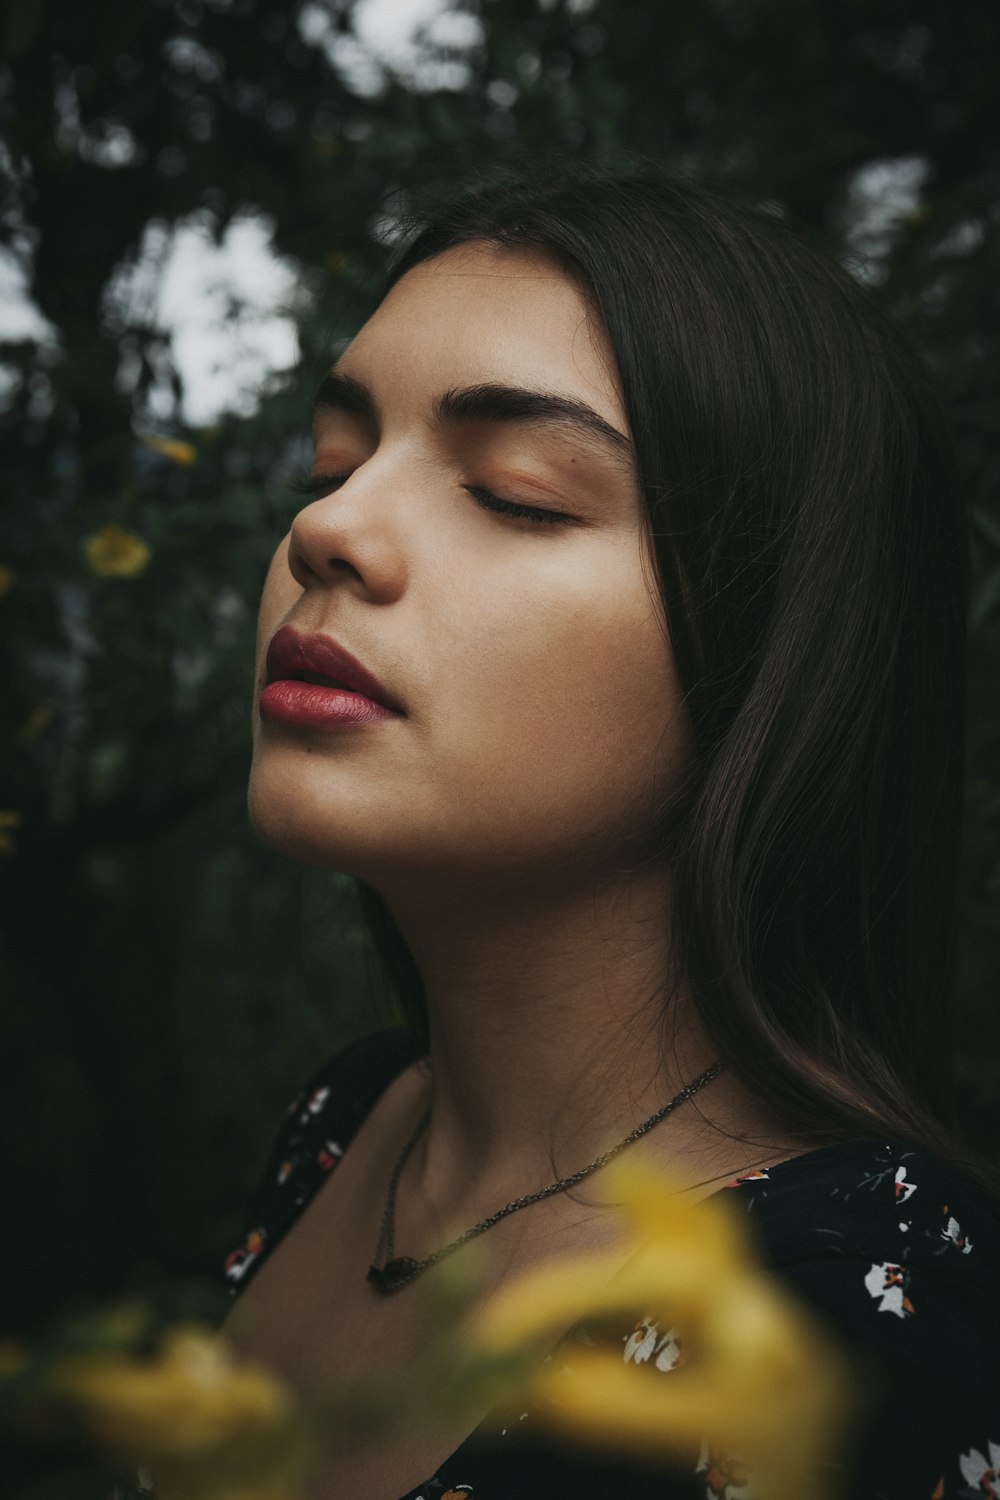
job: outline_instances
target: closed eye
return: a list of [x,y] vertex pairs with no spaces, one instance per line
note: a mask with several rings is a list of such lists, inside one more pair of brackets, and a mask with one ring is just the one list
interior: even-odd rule
[[[541,507],[506,500],[479,486],[465,486],[466,491],[480,507],[496,514],[537,524],[575,524],[575,518],[568,514]],[[297,475],[291,482],[291,489],[295,494],[319,498],[336,491],[351,477],[350,472],[335,474]]]
[[466,490],[481,507],[498,514],[542,524],[574,524],[576,518],[565,513],[502,499],[491,492],[478,486],[465,486]]
[[290,485],[292,492],[298,495],[303,495],[319,498],[335,491],[351,476],[348,472],[339,474],[298,475],[293,478]]

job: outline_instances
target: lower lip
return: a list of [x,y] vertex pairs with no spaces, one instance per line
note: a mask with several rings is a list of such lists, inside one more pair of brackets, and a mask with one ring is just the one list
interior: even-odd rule
[[270,683],[261,694],[259,709],[261,718],[274,723],[305,728],[332,730],[368,725],[399,717],[392,710],[359,693],[295,680],[284,679]]

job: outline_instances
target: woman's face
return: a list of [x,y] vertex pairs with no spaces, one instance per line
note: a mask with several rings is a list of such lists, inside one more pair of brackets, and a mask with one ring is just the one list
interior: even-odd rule
[[[621,864],[676,770],[684,740],[683,716],[662,611],[646,558],[640,495],[629,450],[628,428],[605,336],[573,281],[547,255],[475,244],[450,251],[406,273],[352,342],[321,389],[314,430],[315,498],[299,512],[270,565],[260,611],[250,812],[263,836],[299,858],[347,871],[387,891],[398,878],[486,883],[591,879]],[[269,644],[283,626],[335,640],[376,677],[393,706],[373,709],[335,689],[267,686]],[[280,679],[300,670],[336,676],[320,644],[318,656],[271,653],[270,674]]]

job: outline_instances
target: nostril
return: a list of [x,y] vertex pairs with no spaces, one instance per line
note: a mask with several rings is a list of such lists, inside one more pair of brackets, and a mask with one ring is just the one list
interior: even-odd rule
[[288,571],[301,588],[309,588],[310,583],[314,585],[319,582],[319,573],[309,560],[309,554],[295,535],[295,529],[293,525],[288,540]]
[[358,568],[343,558],[337,557],[332,557],[328,559],[328,566],[331,572],[336,573],[343,573],[351,578],[359,581],[363,581],[362,575]]
[[289,535],[287,565],[292,576],[303,589],[341,589],[382,602],[397,596],[405,583],[404,550],[401,536],[376,515],[338,508],[336,497],[328,502],[320,501],[308,506],[295,517]]
[[296,581],[303,588],[317,581],[318,576],[294,541],[294,539],[290,539],[288,548],[287,559],[289,570]]

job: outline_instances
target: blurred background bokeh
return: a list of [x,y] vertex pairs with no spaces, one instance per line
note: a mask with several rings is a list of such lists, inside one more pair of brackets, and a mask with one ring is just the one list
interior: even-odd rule
[[295,508],[288,481],[303,463],[311,388],[364,313],[416,187],[551,149],[607,164],[635,152],[671,170],[731,181],[804,226],[843,260],[917,342],[954,426],[968,490],[974,554],[968,796],[961,902],[959,1104],[967,1136],[1000,1160],[1000,163],[1000,9],[987,0],[503,0],[7,0],[0,22],[0,401],[4,438],[0,519],[0,1006],[2,1327],[26,1330],[71,1295],[116,1289],[145,1266],[183,1275],[213,1271],[231,1245],[270,1138],[300,1082],[339,1044],[392,1019],[345,881],[283,860],[253,836],[244,812],[255,601],[269,555]]

